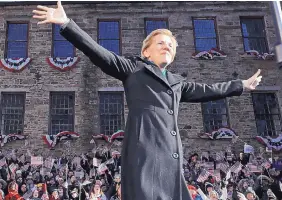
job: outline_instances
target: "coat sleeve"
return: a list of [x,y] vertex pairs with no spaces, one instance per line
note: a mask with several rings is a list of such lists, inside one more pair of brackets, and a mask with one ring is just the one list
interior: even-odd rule
[[87,57],[89,57],[93,64],[100,68],[104,72],[109,75],[122,81],[125,81],[128,75],[133,71],[136,66],[136,60],[133,58],[127,58],[119,56],[114,53],[109,51],[97,43],[71,19],[66,25],[61,27],[60,34],[70,42],[77,48],[83,52]]
[[233,80],[233,81],[218,83],[213,84],[209,85],[210,84],[204,84],[189,82],[183,82],[181,98],[181,102],[204,102],[211,101],[233,96],[239,96],[242,94],[243,90],[243,85],[242,80]]

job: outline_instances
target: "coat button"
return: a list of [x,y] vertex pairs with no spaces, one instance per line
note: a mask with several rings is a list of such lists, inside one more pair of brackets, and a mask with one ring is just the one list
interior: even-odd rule
[[167,110],[168,114],[172,115],[174,113],[173,110],[168,110],[168,112]]
[[172,131],[174,130],[170,131],[170,132],[172,136],[176,136],[176,131]]
[[174,153],[173,152],[172,157],[175,159],[179,158],[179,154],[178,153]]
[[168,95],[169,94],[172,94],[172,91],[171,90],[167,90]]

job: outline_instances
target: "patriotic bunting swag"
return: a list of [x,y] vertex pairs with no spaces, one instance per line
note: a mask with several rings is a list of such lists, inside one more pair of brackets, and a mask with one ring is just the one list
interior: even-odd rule
[[110,143],[111,143],[116,139],[123,139],[124,135],[124,131],[122,130],[118,130],[118,131],[109,136],[103,134],[95,135],[92,136],[92,141],[91,139],[90,143],[94,143],[94,140],[97,139],[103,139]]
[[258,51],[254,50],[251,50],[247,51],[239,55],[243,58],[252,58],[262,60],[274,60],[275,55],[272,53],[266,53],[260,54]]
[[224,139],[231,139],[235,136],[236,136],[235,132],[232,129],[228,128],[220,128],[220,129],[213,131],[209,133],[207,133],[199,134],[199,137],[202,138],[208,138],[213,140]]
[[227,55],[222,51],[216,48],[213,48],[208,51],[203,51],[196,53],[195,52],[192,56],[193,60],[194,59],[200,60],[198,59],[204,60],[221,59],[227,57]]
[[6,135],[0,135],[1,147],[3,147],[6,143],[16,140],[23,140],[27,138],[27,136],[18,134],[10,134]]
[[48,63],[51,67],[60,71],[68,71],[75,67],[78,62],[81,59],[78,57],[73,57],[61,58],[57,57],[53,58],[51,57],[46,58],[46,59]]
[[56,135],[44,135],[43,137],[43,141],[50,147],[48,148],[52,148],[55,147],[58,142],[62,140],[71,139],[75,139],[79,137],[80,135],[77,133],[68,131],[65,131],[61,132]]
[[268,136],[262,137],[264,136],[256,136],[256,138],[259,142],[263,144],[269,148],[273,149],[277,151],[280,151],[282,148],[282,134],[281,134],[276,138],[272,138]]
[[30,62],[31,60],[31,58],[5,58],[0,60],[0,66],[6,70],[13,72],[19,72],[25,69]]

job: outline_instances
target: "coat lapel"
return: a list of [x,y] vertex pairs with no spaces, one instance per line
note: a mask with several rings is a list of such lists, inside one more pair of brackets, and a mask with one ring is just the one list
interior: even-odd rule
[[174,74],[169,71],[165,72],[167,73],[167,76],[165,77],[159,68],[149,61],[141,58],[140,59],[145,62],[145,70],[146,68],[149,72],[160,80],[170,88],[174,85],[179,83],[184,80],[185,80],[185,78],[179,75]]

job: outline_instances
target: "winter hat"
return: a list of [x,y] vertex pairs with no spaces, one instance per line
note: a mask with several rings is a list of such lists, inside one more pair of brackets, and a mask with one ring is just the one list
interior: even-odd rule
[[113,151],[111,154],[112,156],[116,155],[120,155],[120,152],[116,151]]
[[213,184],[209,182],[206,182],[205,184],[205,188],[207,192],[207,188],[211,187],[214,188]]
[[102,186],[102,182],[100,180],[96,180],[95,185],[96,187],[96,185],[101,187]]

